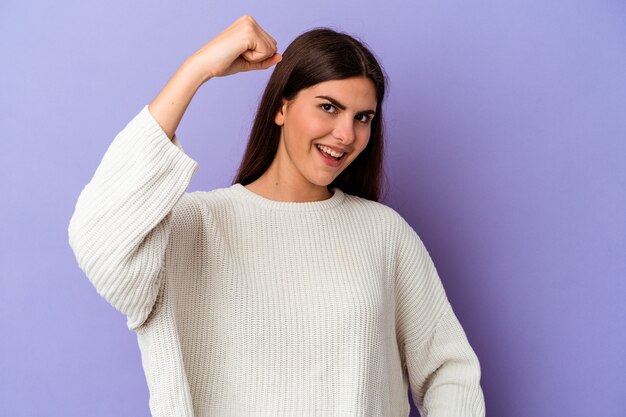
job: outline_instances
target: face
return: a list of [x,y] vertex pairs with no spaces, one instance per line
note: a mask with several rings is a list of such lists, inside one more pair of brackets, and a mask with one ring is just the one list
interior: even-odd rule
[[281,175],[287,175],[293,180],[302,181],[302,186],[327,186],[361,153],[368,143],[371,130],[371,122],[376,110],[377,100],[374,84],[370,79],[363,77],[356,77],[347,79],[326,81],[300,91],[292,101],[285,101],[275,117],[275,123],[282,127],[280,141],[276,157],[281,171]]

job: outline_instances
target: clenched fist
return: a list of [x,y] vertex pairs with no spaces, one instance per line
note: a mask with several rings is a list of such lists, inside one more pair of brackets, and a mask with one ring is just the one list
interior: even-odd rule
[[271,36],[250,16],[241,17],[216,37],[201,48],[190,57],[194,64],[202,67],[207,79],[214,77],[220,77],[240,72],[267,68],[279,62],[283,58],[277,51],[277,41]]

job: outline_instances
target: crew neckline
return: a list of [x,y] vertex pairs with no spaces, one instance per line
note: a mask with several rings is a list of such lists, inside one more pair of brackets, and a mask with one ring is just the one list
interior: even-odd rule
[[272,200],[262,196],[248,189],[240,183],[235,183],[230,187],[233,192],[248,201],[258,206],[274,210],[295,211],[315,211],[331,209],[341,204],[345,200],[345,195],[339,188],[333,187],[330,189],[333,194],[328,199],[316,201],[304,202],[293,202]]

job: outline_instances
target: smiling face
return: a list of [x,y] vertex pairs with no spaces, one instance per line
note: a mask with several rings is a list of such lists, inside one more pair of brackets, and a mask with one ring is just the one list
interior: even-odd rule
[[275,123],[281,127],[281,136],[277,152],[271,168],[279,171],[276,178],[289,178],[289,183],[307,189],[327,186],[365,149],[369,140],[371,129],[371,121],[376,110],[377,102],[375,87],[370,78],[355,77],[346,79],[326,81],[299,91],[295,98],[285,102],[275,116]]

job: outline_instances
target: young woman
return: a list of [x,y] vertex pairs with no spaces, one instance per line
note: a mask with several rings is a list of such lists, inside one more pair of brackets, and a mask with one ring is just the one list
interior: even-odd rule
[[[422,416],[484,416],[479,361],[450,305],[429,254],[414,230],[392,209],[378,202],[383,156],[382,104],[385,91],[385,75],[371,52],[353,37],[324,28],[303,33],[280,56],[274,39],[249,16],[244,16],[187,59],[155,99],[141,110],[114,139],[94,175],[79,196],[68,230],[70,244],[83,271],[104,298],[127,317],[128,328],[136,332],[150,393],[150,406],[153,416],[409,416],[408,386]],[[276,66],[264,92],[237,178],[231,186],[204,192],[185,192],[199,164],[185,154],[174,132],[197,89],[212,78]]]

